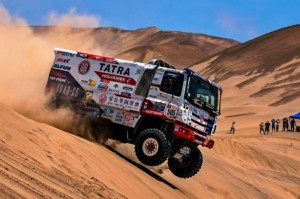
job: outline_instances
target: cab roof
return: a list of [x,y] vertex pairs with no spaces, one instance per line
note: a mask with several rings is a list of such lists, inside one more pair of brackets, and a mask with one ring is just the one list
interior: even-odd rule
[[184,71],[185,72],[188,74],[198,78],[214,86],[220,90],[222,90],[222,87],[216,83],[204,77],[192,70],[188,68],[185,68]]

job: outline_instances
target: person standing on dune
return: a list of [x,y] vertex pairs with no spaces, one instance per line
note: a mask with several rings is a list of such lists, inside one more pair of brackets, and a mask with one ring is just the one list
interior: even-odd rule
[[270,122],[268,120],[265,124],[265,134],[269,135],[267,134],[269,134]]
[[271,120],[272,128],[272,132],[276,131],[275,130],[275,123],[276,123],[275,119],[273,119]]
[[296,121],[295,123],[294,117],[290,122],[291,127],[291,131],[294,131],[296,126]]
[[233,135],[235,133],[235,129],[236,125],[235,127],[235,122],[233,122],[231,127],[230,134],[232,133]]
[[280,121],[278,118],[276,121],[276,130],[278,133],[279,129]]
[[260,124],[260,129],[259,134],[265,133],[264,128],[264,123],[262,121]]

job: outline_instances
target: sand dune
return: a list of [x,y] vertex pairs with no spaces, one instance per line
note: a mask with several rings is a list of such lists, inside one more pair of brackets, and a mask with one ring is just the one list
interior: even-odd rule
[[300,61],[298,53],[300,44],[296,38],[300,31],[300,26],[298,25],[272,32],[243,44],[238,45],[225,50],[218,54],[213,56],[198,64],[193,65],[191,68],[208,77],[218,82],[222,85],[224,91],[223,100],[222,119],[219,126],[222,130],[230,128],[230,123],[236,119],[241,128],[256,127],[261,122],[265,122],[274,118],[281,119],[299,111],[294,107],[299,107],[300,99],[300,79],[298,78],[300,74]]
[[1,198],[6,197],[26,198],[37,197],[72,198],[141,198],[146,194],[149,198],[168,197],[184,198],[184,194],[178,190],[169,187],[168,185],[153,178],[121,158],[117,156],[101,145],[94,143],[88,141],[44,124],[41,124],[26,118],[6,108],[1,105],[0,110],[1,126],[0,140],[1,152],[1,174],[0,178],[2,191],[0,194]]
[[132,145],[115,144],[114,148],[126,157],[124,159],[105,147],[44,124],[38,123],[23,116],[1,105],[0,110],[0,120],[1,174],[0,178],[1,184],[1,197],[21,198],[26,197],[83,198],[144,198],[199,198],[300,198],[300,159],[298,155],[300,151],[300,133],[274,133],[270,136],[253,135],[254,128],[234,136],[226,134],[228,132],[219,132],[215,139],[216,143],[214,150],[202,149],[204,156],[204,164],[200,173],[191,179],[180,179],[171,174],[166,165],[158,167],[146,167],[137,162],[133,153]]

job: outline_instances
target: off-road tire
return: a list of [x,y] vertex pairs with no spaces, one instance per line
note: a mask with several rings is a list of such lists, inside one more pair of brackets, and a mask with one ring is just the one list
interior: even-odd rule
[[[135,141],[135,152],[137,157],[142,163],[147,165],[150,166],[157,166],[161,164],[167,160],[170,154],[171,149],[171,145],[169,141],[167,139],[164,133],[158,129],[150,128],[152,129],[147,129],[141,132],[137,137]],[[153,150],[155,154],[151,154],[151,150],[147,155],[147,148],[145,142],[147,143],[148,142],[154,146],[155,144],[158,149]],[[152,142],[156,142],[153,145]]]
[[168,165],[171,172],[176,176],[182,178],[189,178],[195,175],[201,168],[203,162],[203,158],[202,154],[198,148],[194,148],[196,149],[188,156],[184,157],[182,157],[182,163],[180,163],[177,159],[170,157],[168,160]]

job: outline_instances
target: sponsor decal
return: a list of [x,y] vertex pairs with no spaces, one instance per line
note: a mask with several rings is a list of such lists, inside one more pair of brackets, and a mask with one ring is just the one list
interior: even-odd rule
[[52,69],[50,72],[50,74],[49,79],[52,80],[59,82],[61,82],[65,83],[67,80],[67,75],[58,70]]
[[101,82],[109,84],[107,83],[110,83],[110,80],[105,79],[101,79]]
[[154,86],[151,86],[150,88],[150,92],[154,93],[153,92],[155,93],[159,90],[158,87]]
[[116,90],[118,88],[118,84],[114,84],[113,86]]
[[91,86],[96,86],[97,81],[90,79],[89,78],[89,82],[88,85]]
[[137,69],[136,73],[134,74],[140,74],[141,73],[141,69]]
[[189,104],[184,104],[183,108],[186,109],[190,108],[189,107]]
[[117,112],[116,117],[124,118],[122,117],[124,117],[124,113],[122,112]]
[[101,57],[98,58],[98,60],[105,62],[116,64],[118,64],[117,60],[115,59],[114,58],[101,56]]
[[119,92],[120,94],[120,91],[115,89],[108,89],[109,92],[118,94]]
[[105,104],[120,108],[123,108],[135,111],[138,111],[141,103],[141,101],[135,100],[130,98],[126,98],[118,96],[111,95],[107,97],[107,102],[106,100]]
[[97,90],[103,91],[107,91],[108,87],[108,85],[104,83],[100,83],[97,88]]
[[160,102],[155,102],[154,104],[150,101],[145,101],[143,108],[142,113],[155,116],[163,116],[163,113],[165,112],[161,111],[165,109],[165,104]]
[[120,83],[132,85],[136,85],[136,81],[133,78],[129,77],[125,77],[117,75],[113,75],[109,74],[96,71],[95,72],[102,80],[104,79]]
[[122,123],[124,118],[124,113],[122,112],[117,112],[115,119],[115,122]]
[[204,119],[208,119],[209,118],[209,114],[207,112],[200,109],[194,108],[192,112],[201,118],[202,117]]
[[123,126],[124,125],[132,127],[130,126],[132,126],[135,119],[135,115],[131,114],[126,114],[124,118]]
[[92,100],[93,92],[91,91],[86,91],[85,94],[85,99],[88,100]]
[[53,64],[53,66],[51,67],[58,69],[68,71],[70,71],[71,67],[69,66],[62,65],[58,64]]
[[77,57],[86,58],[88,57],[88,55],[83,53],[79,53],[78,51],[77,56]]
[[197,124],[193,123],[192,124],[191,126],[196,129],[202,132],[205,132],[206,134],[206,128]]
[[165,109],[165,104],[161,102],[155,102],[153,107],[155,111],[162,111],[162,113]]
[[114,110],[110,108],[105,108],[104,107],[103,112],[108,115],[113,115],[114,114]]
[[156,111],[152,110],[143,110],[142,113],[154,116],[163,116],[163,112]]
[[105,60],[105,62],[118,64],[118,63],[114,58],[106,57],[105,58],[104,62]]
[[126,114],[128,115],[125,115],[125,121],[133,121],[134,120],[134,116],[130,114]]
[[99,102],[100,104],[104,104],[107,100],[107,95],[105,94],[101,94],[99,97]]
[[121,92],[121,96],[130,97],[131,97],[131,93],[127,92]]
[[56,94],[59,95],[65,95],[65,96],[77,98],[79,94],[80,88],[78,87],[73,86],[69,85],[62,84],[58,84],[56,91]]
[[202,113],[199,117],[199,120],[202,124],[204,121],[205,117]]
[[118,74],[116,75],[130,76],[130,68],[125,68],[119,65],[110,64],[104,63],[100,63],[100,68],[99,70],[104,72]]
[[81,62],[78,68],[78,70],[79,74],[84,75],[90,70],[90,62],[86,60],[85,60]]
[[75,55],[75,53],[73,53],[62,51],[57,51],[57,55],[61,55],[65,56],[74,57]]
[[122,123],[123,122],[123,118],[116,117],[115,120],[115,122]]
[[81,80],[81,84],[88,85],[89,83],[89,81],[85,80]]
[[66,79],[67,77],[67,75],[57,70],[53,69],[52,69],[50,73],[50,75],[56,77]]
[[58,62],[69,63],[70,59],[68,59],[58,58],[57,60]]
[[132,91],[134,89],[131,87],[125,86],[124,85],[123,90],[128,91]]
[[182,111],[181,108],[178,112],[178,116],[182,116]]
[[59,82],[64,82],[65,84],[66,80],[66,79],[61,78],[52,76],[49,76],[49,79],[52,80]]
[[155,99],[157,98],[157,96],[149,94],[148,96]]
[[160,98],[168,100],[169,98],[168,94],[165,94],[161,92],[158,94],[158,98],[159,96]]

